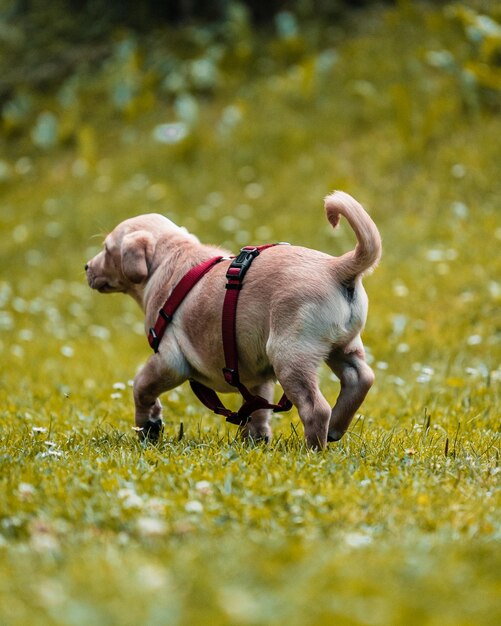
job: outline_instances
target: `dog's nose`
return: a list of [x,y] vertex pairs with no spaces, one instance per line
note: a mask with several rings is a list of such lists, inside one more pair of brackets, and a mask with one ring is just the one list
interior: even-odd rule
[[85,267],[85,271],[87,271],[89,267],[89,266],[86,262]]

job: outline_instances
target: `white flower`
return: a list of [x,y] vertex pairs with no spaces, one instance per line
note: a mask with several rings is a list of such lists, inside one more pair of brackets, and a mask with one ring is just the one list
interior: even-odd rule
[[348,533],[345,537],[345,541],[348,546],[354,548],[358,548],[366,546],[372,543],[373,539],[369,535],[356,532]]
[[473,346],[478,345],[482,343],[482,336],[477,334],[476,334],[469,336],[467,339],[467,344],[471,346]]
[[156,536],[162,536],[166,534],[167,528],[165,523],[163,520],[153,517],[140,517],[137,521],[137,527],[138,531],[141,535],[153,537]]
[[201,502],[199,501],[194,500],[186,503],[185,508],[186,511],[190,513],[199,513],[203,512],[203,506]]
[[36,488],[32,485],[28,483],[21,482],[18,487],[18,495],[21,500],[28,500],[32,498],[36,493]]
[[117,496],[122,500],[122,505],[124,509],[138,508],[142,508],[144,503],[141,497],[132,489],[129,488],[119,489]]
[[395,281],[392,286],[394,295],[398,297],[403,297],[401,298],[408,296],[409,292],[408,288],[404,283],[400,281]]
[[[170,582],[167,571],[163,567],[148,563],[139,567],[136,572],[137,583],[146,589],[150,590],[160,590],[165,587],[166,584]],[[138,527],[140,524],[141,520],[139,520]],[[160,520],[153,520],[158,522]],[[161,534],[166,534],[162,532]]]
[[195,489],[202,494],[208,494],[212,492],[212,486],[210,482],[206,480],[200,480],[202,481],[198,481],[195,485]]
[[67,358],[70,358],[74,356],[74,350],[71,346],[65,345],[63,346],[62,346],[60,350],[61,354]]
[[104,340],[108,340],[110,336],[110,331],[106,328],[101,326],[95,325],[91,325],[89,328],[89,334],[98,339]]
[[51,457],[60,458],[64,456],[64,454],[62,451],[51,449],[50,449],[46,452],[41,453],[40,457],[43,458]]
[[153,131],[153,138],[158,142],[168,144],[175,144],[184,140],[188,135],[188,130],[187,125],[181,122],[171,123],[157,125]]

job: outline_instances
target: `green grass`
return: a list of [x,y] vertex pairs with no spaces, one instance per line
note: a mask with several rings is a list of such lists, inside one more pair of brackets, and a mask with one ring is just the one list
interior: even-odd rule
[[[0,380],[0,626],[42,625],[188,624],[493,625],[500,622],[499,432],[501,396],[500,118],[490,109],[472,110],[455,78],[427,64],[427,52],[444,48],[463,59],[467,47],[462,33],[438,10],[405,8],[367,14],[355,34],[336,35],[338,62],[324,74],[312,74],[314,56],[303,58],[294,70],[255,78],[200,102],[199,118],[185,142],[164,146],[151,139],[154,126],[176,118],[172,110],[157,106],[132,121],[106,120],[102,111],[89,121],[84,137],[74,146],[45,152],[11,139],[3,156],[13,174],[1,186]],[[138,307],[121,296],[100,296],[86,287],[83,264],[100,245],[102,234],[127,217],[146,211],[162,211],[206,241],[232,247],[281,239],[339,254],[354,245],[346,222],[334,237],[323,216],[322,197],[333,188],[343,188],[366,204],[382,232],[384,247],[382,265],[365,281],[371,308],[364,337],[377,379],[345,439],[319,454],[306,451],[296,411],[273,418],[275,438],[268,447],[243,446],[222,420],[209,414],[184,386],[163,396],[167,429],[160,445],[141,447],[132,433],[133,404],[129,382],[149,354]],[[339,386],[326,369],[321,371],[323,392],[333,403]],[[220,130],[230,105],[242,118],[232,129]]]

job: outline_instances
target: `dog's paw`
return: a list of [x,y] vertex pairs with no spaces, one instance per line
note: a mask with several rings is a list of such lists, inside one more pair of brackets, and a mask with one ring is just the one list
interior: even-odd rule
[[138,434],[139,439],[142,441],[147,441],[153,443],[158,442],[163,432],[164,428],[162,420],[149,420],[141,427],[134,427],[134,429]]
[[267,444],[271,442],[272,436],[272,432],[271,428],[267,425],[262,425],[257,427],[250,422],[246,426],[242,427],[241,432],[242,439],[250,442],[257,443],[263,443]]
[[328,433],[327,440],[328,443],[338,442],[343,436],[345,432],[336,431],[332,431]]

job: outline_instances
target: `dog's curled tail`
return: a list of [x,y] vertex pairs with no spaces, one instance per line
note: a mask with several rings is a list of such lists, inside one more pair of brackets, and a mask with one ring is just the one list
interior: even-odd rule
[[368,272],[375,268],[381,256],[382,247],[380,234],[375,224],[359,202],[343,191],[336,191],[325,198],[325,208],[328,220],[335,229],[338,225],[341,214],[345,217],[354,231],[357,238],[357,244],[355,249],[343,255],[337,259],[337,267],[344,280],[353,280],[358,276]]

